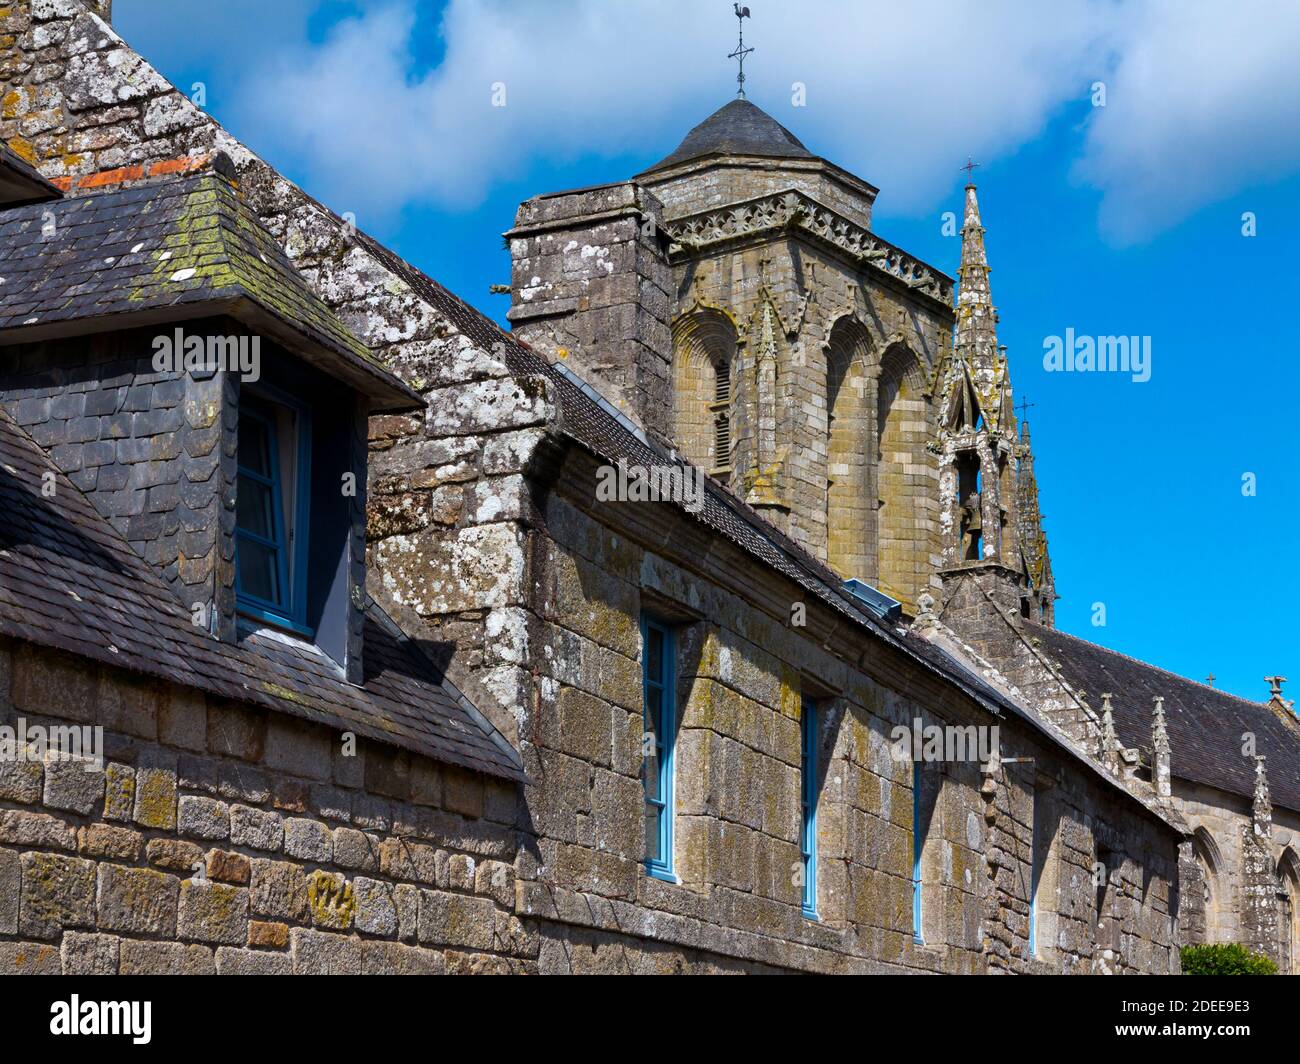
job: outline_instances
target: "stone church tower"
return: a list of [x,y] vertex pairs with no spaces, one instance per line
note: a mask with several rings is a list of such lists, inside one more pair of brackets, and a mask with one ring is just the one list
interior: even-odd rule
[[757,105],[734,99],[692,130],[673,153],[630,181],[534,198],[522,204],[508,237],[513,260],[511,321],[516,335],[573,371],[658,440],[701,467],[840,576],[875,586],[915,616],[925,595],[943,595],[947,578],[993,581],[1039,615],[1050,616],[1050,569],[1039,524],[1028,438],[1018,438],[1005,356],[998,348],[974,186],[967,190],[960,300],[954,313],[954,280],[872,232],[875,187],[815,154]]

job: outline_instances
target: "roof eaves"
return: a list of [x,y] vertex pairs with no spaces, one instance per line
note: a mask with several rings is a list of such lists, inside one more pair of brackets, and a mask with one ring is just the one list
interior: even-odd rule
[[0,209],[34,204],[60,199],[63,194],[59,188],[47,179],[32,165],[0,140]]

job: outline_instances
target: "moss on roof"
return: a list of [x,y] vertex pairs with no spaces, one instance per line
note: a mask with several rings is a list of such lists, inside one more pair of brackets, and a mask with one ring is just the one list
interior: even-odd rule
[[270,316],[286,330],[329,354],[322,367],[382,401],[385,408],[419,406],[419,398],[375,359],[369,350],[311,290],[278,243],[230,183],[219,174],[210,172],[0,212],[0,330],[33,330],[63,323],[88,325],[99,318],[207,303],[247,303]]

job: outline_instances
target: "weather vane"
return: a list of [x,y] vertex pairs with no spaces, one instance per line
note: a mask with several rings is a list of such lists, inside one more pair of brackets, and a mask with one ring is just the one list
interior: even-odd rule
[[743,20],[751,16],[749,7],[743,7],[738,3],[734,3],[734,10],[738,20],[739,34],[739,43],[736,51],[730,54],[729,58],[737,59],[739,65],[738,80],[738,98],[745,98],[744,84],[745,80],[743,65],[745,58],[755,50],[751,47],[746,49],[743,39]]

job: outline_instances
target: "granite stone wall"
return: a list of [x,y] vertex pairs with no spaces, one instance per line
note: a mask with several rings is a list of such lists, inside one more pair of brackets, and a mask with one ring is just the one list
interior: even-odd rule
[[[1269,837],[1255,835],[1251,804],[1247,799],[1176,778],[1173,791],[1183,814],[1202,838],[1187,845],[1184,861],[1185,892],[1189,901],[1181,921],[1181,934],[1186,943],[1245,943],[1275,959],[1283,971],[1296,972],[1300,966],[1294,932],[1296,887],[1285,872],[1284,854],[1300,852],[1300,817],[1290,810],[1274,807]],[[1288,915],[1294,923],[1290,929],[1284,925]]]
[[104,762],[99,770],[69,761],[0,760],[0,973],[143,974],[528,972],[537,969],[538,935],[515,916],[516,787],[358,739],[352,757],[336,732],[6,640],[0,646],[0,725],[36,727],[85,723],[104,726]]
[[[539,684],[536,712],[522,743],[533,780],[526,797],[539,851],[519,864],[521,906],[541,920],[544,943],[556,924],[581,928],[612,948],[621,942],[629,971],[643,964],[647,937],[746,962],[810,971],[1175,971],[1176,835],[1136,810],[1118,788],[1088,776],[1011,721],[1000,720],[1003,755],[1031,757],[1041,784],[1011,768],[987,775],[972,761],[925,766],[941,783],[923,849],[925,943],[912,941],[912,764],[890,757],[891,728],[915,720],[962,725],[990,723],[975,707],[933,697],[901,663],[878,660],[855,664],[763,610],[768,582],[749,573],[739,587],[740,564],[723,545],[691,543],[691,532],[652,504],[601,504],[582,492],[594,460],[571,454],[542,509],[546,536],[531,552]],[[676,623],[679,640],[676,863],[680,884],[665,883],[644,873],[639,613],[645,609]],[[793,870],[798,864],[800,694],[815,696],[822,708],[820,803],[818,815],[820,921],[803,916]],[[1033,879],[1033,809],[1036,800],[1054,803],[1050,888],[1040,891],[1040,907],[1056,915],[1049,935],[1040,930],[1038,955],[1028,954],[1029,886]],[[1108,850],[1106,907],[1098,914],[1093,865]]]

